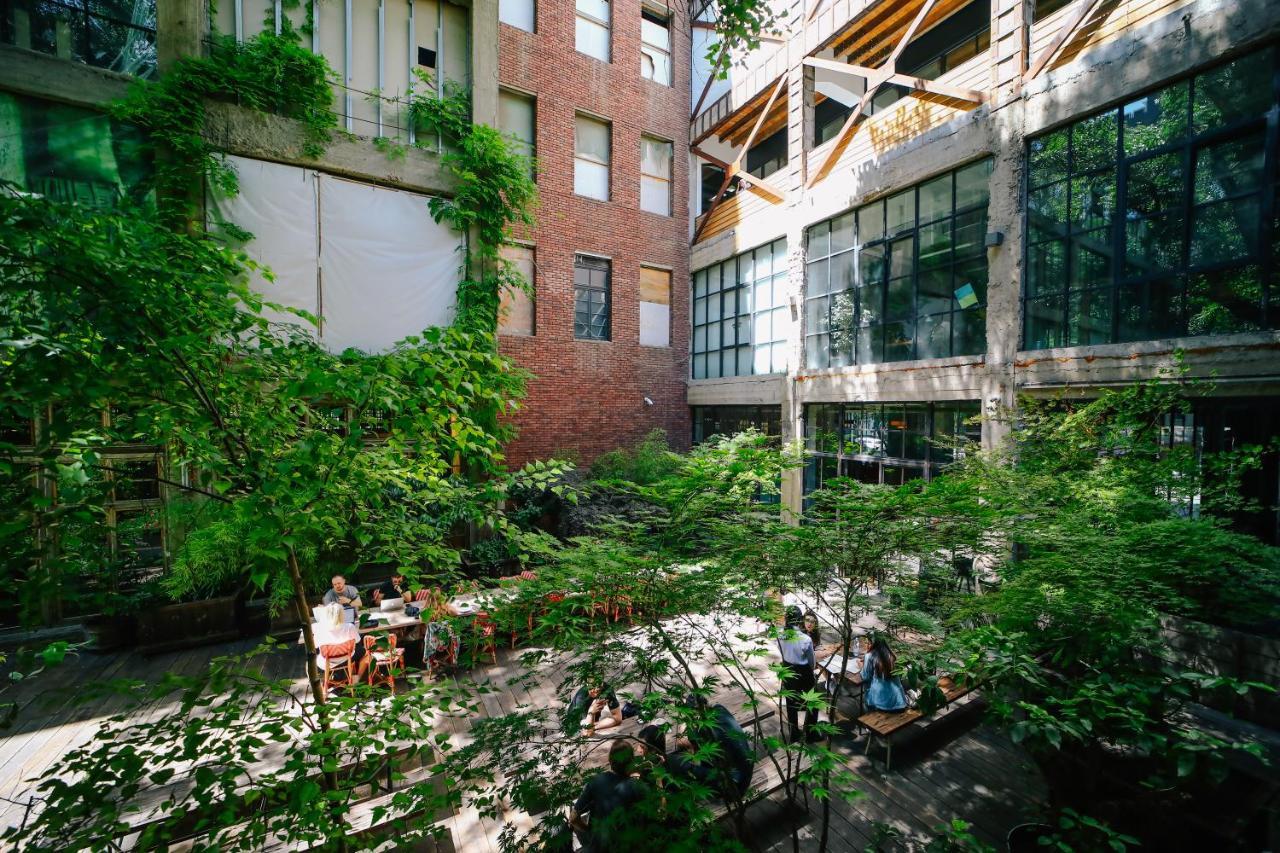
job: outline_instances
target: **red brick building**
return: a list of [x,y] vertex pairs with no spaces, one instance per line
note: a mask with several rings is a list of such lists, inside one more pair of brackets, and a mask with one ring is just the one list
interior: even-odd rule
[[525,248],[513,250],[535,283],[532,305],[518,298],[503,321],[500,349],[532,373],[518,438],[508,450],[511,465],[566,452],[584,465],[602,452],[637,441],[653,428],[664,428],[675,446],[687,445],[690,433],[686,391],[688,340],[688,203],[689,27],[679,25],[670,11],[634,0],[580,0],[576,3],[503,1],[499,48],[500,122],[505,130],[531,142],[538,163],[539,221]]

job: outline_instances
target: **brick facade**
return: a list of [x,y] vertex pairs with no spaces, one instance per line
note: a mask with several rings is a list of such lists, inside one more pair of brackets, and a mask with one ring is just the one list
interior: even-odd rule
[[[540,164],[538,225],[529,238],[535,247],[536,333],[533,337],[501,336],[500,350],[532,373],[524,409],[517,418],[520,434],[507,451],[510,465],[566,453],[585,465],[602,452],[635,442],[654,428],[666,429],[674,446],[688,446],[690,432],[686,393],[689,336],[688,201],[689,29],[672,17],[672,86],[666,87],[640,76],[640,0],[613,0],[612,62],[607,64],[574,50],[575,6],[567,0],[537,3],[537,33],[500,25],[499,84],[536,97],[536,155]],[[612,259],[612,339],[608,342],[575,340],[573,266],[578,251]],[[601,202],[574,195],[574,118],[577,110],[612,122],[611,201]],[[641,264],[672,270],[670,347],[658,348],[639,345],[639,277]],[[673,141],[672,217],[664,217],[640,210],[640,135]]]

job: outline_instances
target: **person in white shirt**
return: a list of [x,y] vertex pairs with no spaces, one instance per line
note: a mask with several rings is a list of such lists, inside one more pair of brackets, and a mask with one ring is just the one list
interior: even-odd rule
[[790,734],[793,742],[806,737],[817,716],[815,711],[806,707],[804,729],[799,728],[799,709],[806,704],[798,695],[816,688],[815,672],[816,656],[812,639],[803,630],[803,616],[798,607],[787,608],[785,620],[786,626],[778,641],[778,645],[786,671],[783,676],[782,688],[787,691],[786,704]]
[[317,649],[316,664],[320,671],[324,671],[327,664],[325,657],[319,651],[322,647],[330,645],[340,645],[349,641],[354,641],[352,665],[356,667],[356,674],[362,681],[368,662],[365,658],[365,651],[357,626],[345,620],[343,605],[335,602],[322,606],[320,619],[313,627],[313,637]]

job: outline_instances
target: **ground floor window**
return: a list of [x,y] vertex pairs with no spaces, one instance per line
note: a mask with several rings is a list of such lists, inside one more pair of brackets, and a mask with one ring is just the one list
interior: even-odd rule
[[804,474],[805,495],[836,477],[847,477],[871,484],[900,485],[911,480],[931,478],[955,458],[956,441],[980,441],[979,405],[975,400],[931,403],[834,403],[812,404],[804,406],[804,433],[808,458]]
[[693,441],[696,445],[717,435],[731,435],[752,428],[772,436],[781,436],[781,407],[777,405],[727,405],[723,406],[692,406]]

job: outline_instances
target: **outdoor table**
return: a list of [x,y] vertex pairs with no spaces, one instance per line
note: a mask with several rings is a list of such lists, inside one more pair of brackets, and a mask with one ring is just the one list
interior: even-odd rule
[[[846,694],[857,701],[860,714],[863,707],[865,688],[861,676],[864,658],[860,655],[849,659],[842,683],[836,686],[833,701],[838,700],[841,688],[850,688]],[[837,650],[824,659],[818,661],[817,667],[829,675],[830,680],[837,678],[845,664],[846,656]]]
[[452,612],[459,616],[473,616],[494,606],[507,603],[515,599],[518,594],[518,589],[514,587],[488,589],[475,593],[456,596],[447,602]]
[[[372,616],[373,620],[368,626],[360,627],[358,614],[354,623],[361,635],[377,632],[387,632],[398,629],[422,625],[423,621],[421,616],[407,616],[404,611],[381,611],[377,609],[366,609],[359,612]],[[305,642],[303,634],[300,630],[298,641],[300,645]],[[318,629],[319,624],[313,620],[311,624],[313,632]]]

